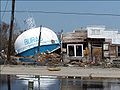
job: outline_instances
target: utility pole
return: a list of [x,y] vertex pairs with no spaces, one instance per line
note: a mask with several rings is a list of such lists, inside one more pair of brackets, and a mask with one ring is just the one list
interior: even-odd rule
[[42,25],[40,25],[40,31],[39,36],[38,47],[38,55],[40,52],[40,45],[41,35],[41,31]]
[[9,37],[8,46],[7,59],[8,63],[11,63],[10,57],[11,53],[11,45],[12,37],[13,29],[14,17],[15,4],[15,0],[12,0],[12,6],[11,19],[10,28],[9,33]]
[[[1,24],[0,31],[0,53],[2,49],[1,44],[2,46],[1,42],[2,44],[2,35],[1,37],[2,33],[1,35],[2,31],[2,26]],[[2,20],[0,23],[2,24]]]

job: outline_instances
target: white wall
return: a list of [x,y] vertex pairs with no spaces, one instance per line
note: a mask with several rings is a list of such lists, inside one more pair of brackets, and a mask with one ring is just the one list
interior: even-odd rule
[[93,26],[89,27],[87,27],[87,37],[90,38],[100,38],[111,39],[112,40],[112,44],[120,44],[120,33],[119,35],[118,31],[110,30],[106,30],[106,28],[105,27],[95,26],[91,27]]
[[116,35],[112,38],[112,44],[120,44],[120,34],[118,34]]
[[103,27],[87,27],[87,32],[88,38],[104,38],[103,33],[104,33],[104,29],[106,28]]

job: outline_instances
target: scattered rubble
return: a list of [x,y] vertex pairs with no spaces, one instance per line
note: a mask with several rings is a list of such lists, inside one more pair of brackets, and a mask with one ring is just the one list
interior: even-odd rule
[[60,55],[59,55],[55,53],[41,53],[43,54],[38,54],[33,57],[30,58],[33,59],[36,63],[38,65],[43,65],[41,66],[46,65],[51,66],[57,64],[61,63],[60,62]]
[[[103,68],[109,68],[113,67],[118,68],[120,67],[120,59],[112,58],[107,58],[101,61],[92,60],[88,60],[85,58],[84,58],[80,60],[67,60],[70,62],[63,62],[65,61],[64,59],[62,63],[61,60],[61,56],[59,54],[53,53],[41,53],[43,54],[39,54],[33,57],[23,57],[11,56],[11,63],[15,65],[45,65],[50,67],[53,66],[62,66],[60,65],[65,66],[70,66],[85,67],[85,68],[88,67],[99,66]],[[7,64],[7,56],[4,52],[0,52],[0,64]]]

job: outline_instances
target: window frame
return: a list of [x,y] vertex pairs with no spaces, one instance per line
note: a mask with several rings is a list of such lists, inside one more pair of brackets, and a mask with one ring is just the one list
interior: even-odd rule
[[[83,57],[83,44],[67,44],[67,55],[69,56],[69,48],[68,47],[70,46],[74,46],[74,56],[72,57]],[[76,56],[76,46],[81,46],[82,48],[82,56]]]

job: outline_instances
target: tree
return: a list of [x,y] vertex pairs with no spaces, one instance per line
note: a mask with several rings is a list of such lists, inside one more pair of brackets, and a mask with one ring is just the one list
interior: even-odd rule
[[[1,22],[0,25],[0,52],[2,50],[6,51],[4,52],[7,53],[8,41],[9,32],[8,34],[9,28],[9,24],[5,23],[6,22]],[[13,35],[11,47],[11,55],[14,55],[15,54],[14,43],[19,34],[18,32],[14,32]],[[14,31],[18,29],[17,26],[17,25],[15,22],[14,25],[13,30],[14,28],[13,32]]]
[[3,50],[7,51],[6,50],[7,46],[8,34],[7,32],[9,28],[9,25],[7,23],[3,22],[1,22],[0,25],[0,51]]

